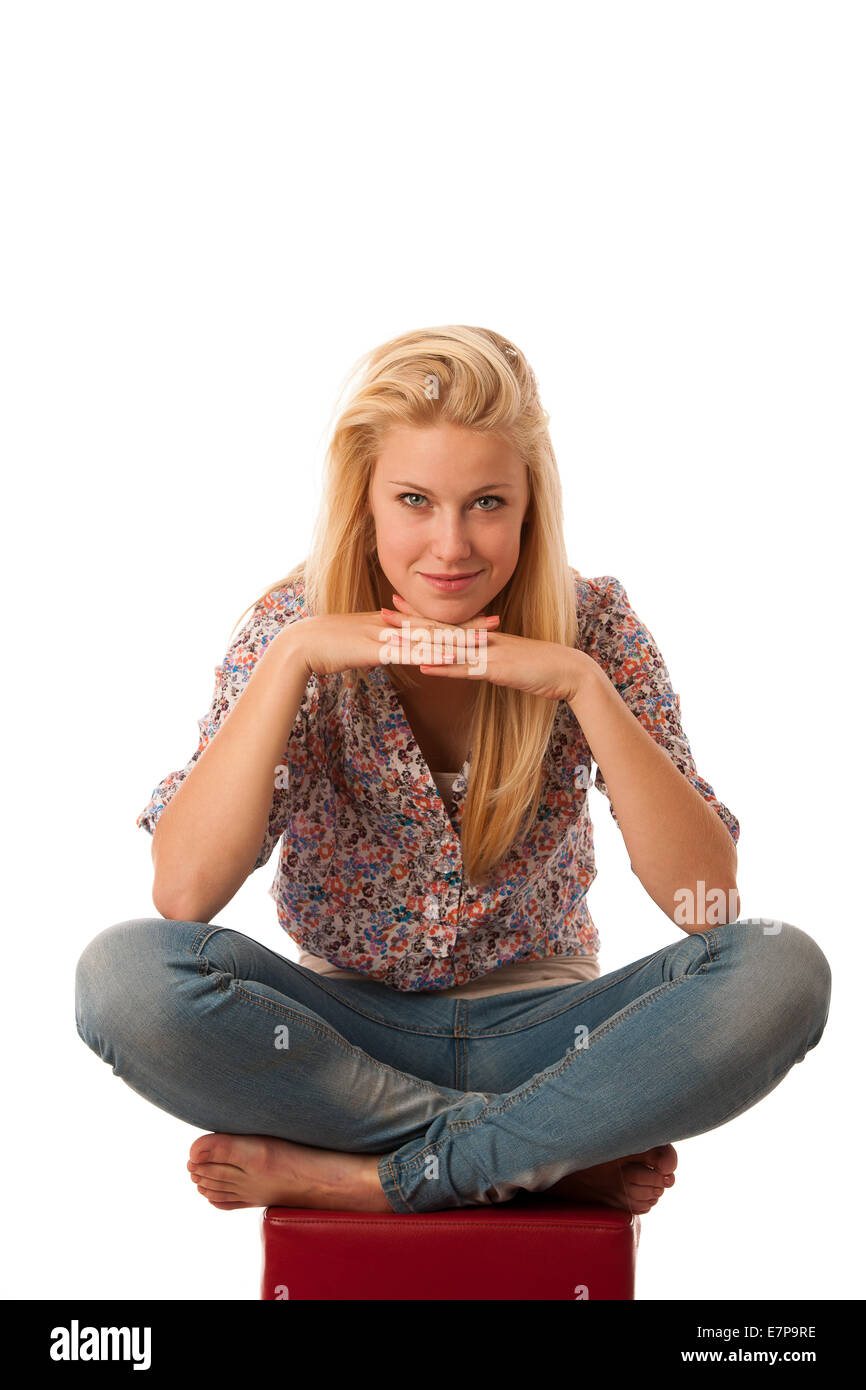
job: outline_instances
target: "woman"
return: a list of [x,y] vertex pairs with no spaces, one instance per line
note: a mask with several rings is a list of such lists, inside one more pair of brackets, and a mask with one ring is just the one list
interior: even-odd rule
[[[737,919],[737,821],[697,772],[663,658],[617,578],[585,579],[566,561],[558,469],[533,374],[518,348],[493,331],[460,326],[407,333],[370,353],[332,435],[317,533],[309,559],[260,597],[222,663],[197,752],[158,786],[136,822],[153,834],[155,917],[112,925],[89,944],[77,965],[76,1016],[79,1035],[140,1095],[208,1133],[192,1143],[188,1170],[199,1191],[219,1210],[267,1204],[408,1212],[505,1201],[521,1190],[546,1191],[647,1212],[674,1180],[675,1141],[717,1127],[762,1099],[821,1037],[829,1009],[830,967],[816,942],[793,924]],[[586,895],[595,873],[587,793],[592,762],[641,884],[681,930],[669,945],[603,976]],[[212,920],[280,841],[280,864],[271,888],[281,924],[302,950],[297,964]]]

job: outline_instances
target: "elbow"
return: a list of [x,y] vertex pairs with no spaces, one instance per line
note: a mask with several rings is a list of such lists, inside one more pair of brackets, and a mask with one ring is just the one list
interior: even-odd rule
[[200,897],[190,893],[171,889],[155,881],[152,893],[152,901],[159,914],[167,920],[208,923],[217,909],[210,910]]
[[738,921],[740,914],[740,900],[735,878],[714,880],[712,887],[705,885],[703,881],[698,881],[696,893],[689,889],[680,889],[674,895],[674,908],[668,914],[673,922],[688,934],[698,933],[719,926]]

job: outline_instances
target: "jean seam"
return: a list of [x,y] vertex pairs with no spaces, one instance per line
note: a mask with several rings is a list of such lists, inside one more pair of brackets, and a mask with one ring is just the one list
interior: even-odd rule
[[[428,1155],[433,1153],[457,1131],[468,1131],[488,1121],[491,1117],[504,1112],[537,1090],[552,1078],[548,1071],[531,1084],[526,1083],[512,1099],[497,1106],[487,1106],[482,1114],[472,1121],[455,1120],[446,1124],[446,1131],[441,1138],[401,1166],[402,1172],[411,1173],[424,1164]],[[635,1002],[612,1020],[608,1020],[590,1035],[588,1041],[599,1038],[670,990],[689,980],[692,976],[684,975],[675,980],[667,982]],[[557,1077],[570,1065],[577,1052],[585,1049],[569,1049],[553,1077]]]
[[277,1017],[291,1020],[329,1042],[338,1044],[346,1054],[364,1058],[385,1074],[398,1077],[418,1090],[437,1095],[441,1095],[441,1089],[434,1084],[412,1074],[390,1066],[350,1043],[340,1034],[326,1025],[320,1025],[306,1015],[249,991],[234,978],[229,977],[228,991],[240,1000],[259,1010],[263,1009]]
[[407,1203],[400,1190],[398,1181],[393,1166],[392,1160],[389,1156],[387,1160],[387,1168],[393,1187],[391,1195],[396,1195],[399,1200],[406,1209],[406,1211],[411,1213],[414,1209]]
[[412,1027],[361,1007],[354,1001],[349,1001],[336,990],[320,980],[313,981],[340,1004],[363,1018],[396,1031],[415,1036],[427,1036],[439,1038],[453,1038],[453,1026],[438,1028],[429,1027]]
[[[347,1000],[337,991],[318,978],[313,978],[312,983],[328,993],[330,997],[362,1018],[397,1031],[416,1036],[427,1036],[446,1039],[453,1037],[453,1026],[440,1029],[428,1027],[409,1027],[388,1019],[384,1016],[358,1006],[355,1002]],[[199,934],[187,950],[200,962],[208,959],[199,954],[201,948],[215,931],[229,931],[233,928],[216,927]],[[297,969],[304,969],[285,957],[279,957],[284,963]],[[208,969],[202,969],[199,965],[199,974],[208,974]],[[304,977],[315,976],[316,972],[310,971]]]
[[[691,935],[700,935],[704,941],[713,962],[719,960],[719,953],[717,941],[713,934],[716,929],[711,929],[705,932],[693,933]],[[706,967],[702,967],[702,972],[705,968]]]
[[[581,993],[579,1000],[571,1003],[563,1003],[538,1017],[526,1022],[498,1029],[473,1032],[468,1025],[465,1036],[475,1039],[483,1039],[508,1035],[520,1032],[556,1018],[559,1014],[567,1012],[578,1004],[582,1006],[589,1000],[602,993],[607,989],[619,984],[648,965],[654,956],[668,949],[666,945],[648,956],[632,963],[592,990]],[[550,994],[556,994],[561,990],[573,988],[568,984],[551,987]],[[467,1025],[471,1022],[471,1009],[467,1017]],[[711,948],[711,954],[715,960],[716,955]],[[702,967],[699,973],[703,973],[706,967]]]
[[[205,944],[209,937],[219,931],[232,930],[218,926],[209,926],[197,934],[192,943],[187,948],[187,953],[194,956],[200,961],[203,959],[200,954],[201,948]],[[205,971],[199,973],[208,973]]]

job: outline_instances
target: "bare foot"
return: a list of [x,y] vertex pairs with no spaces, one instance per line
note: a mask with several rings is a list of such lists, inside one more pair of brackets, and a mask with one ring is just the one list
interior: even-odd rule
[[544,1192],[566,1199],[606,1204],[637,1214],[644,1214],[652,1208],[666,1189],[675,1183],[674,1170],[679,1160],[673,1145],[667,1144],[639,1153],[602,1163],[567,1175]]
[[200,1137],[191,1145],[188,1167],[192,1181],[213,1206],[226,1211],[245,1207],[275,1205],[363,1211],[393,1211],[381,1187],[377,1170],[380,1156],[345,1153],[310,1147],[270,1136],[211,1133]]

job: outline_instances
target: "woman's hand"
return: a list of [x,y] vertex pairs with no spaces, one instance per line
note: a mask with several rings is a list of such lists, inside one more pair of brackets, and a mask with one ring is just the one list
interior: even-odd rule
[[[571,701],[576,698],[588,662],[593,660],[584,653],[560,644],[521,637],[492,630],[499,617],[487,618],[479,615],[467,623],[451,625],[452,628],[477,629],[475,659],[465,662],[443,660],[442,664],[418,664],[422,672],[452,679],[485,679],[495,685],[508,686],[546,699]],[[381,609],[382,617],[399,629],[404,621],[409,620],[411,641],[421,636],[427,628],[432,635],[436,628],[448,629],[449,625],[417,614],[401,596],[394,594],[393,601],[399,606],[397,610]]]
[[[322,676],[337,673],[350,668],[369,668],[387,663],[412,665],[417,669],[421,666],[420,657],[398,651],[399,637],[392,623],[387,622],[381,610],[369,612],[312,616],[291,624],[270,643],[271,647],[279,643],[296,650],[308,673]],[[470,630],[474,623],[448,624],[429,619],[424,622],[425,629],[453,631],[458,627]]]

